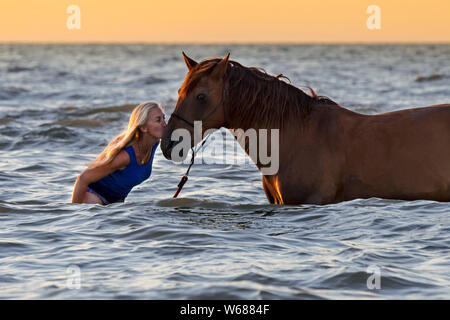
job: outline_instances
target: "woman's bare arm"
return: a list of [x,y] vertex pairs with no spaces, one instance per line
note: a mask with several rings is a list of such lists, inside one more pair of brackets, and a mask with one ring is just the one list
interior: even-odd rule
[[83,171],[77,178],[74,187],[72,197],[72,203],[83,203],[84,196],[87,191],[88,185],[97,181],[117,170],[125,168],[129,164],[130,158],[126,151],[122,150],[114,159],[111,163],[101,166],[93,168],[88,168]]

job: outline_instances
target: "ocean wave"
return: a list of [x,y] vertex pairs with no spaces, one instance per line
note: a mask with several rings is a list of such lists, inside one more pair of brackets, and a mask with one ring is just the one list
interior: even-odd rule
[[60,140],[64,140],[73,139],[73,137],[77,136],[77,133],[69,128],[63,127],[57,126],[59,127],[54,127],[42,129],[33,130],[29,132],[22,136],[23,141],[24,140],[32,140],[38,137],[40,141],[43,141],[39,138],[44,137],[51,139]]
[[25,93],[29,92],[30,91],[22,87],[10,86],[7,87],[1,87],[0,90],[0,100],[7,100],[13,98],[15,98]]
[[4,118],[0,118],[0,125],[7,124],[14,121],[14,119],[6,117]]
[[130,81],[129,84],[134,84],[149,85],[154,84],[167,82],[167,80],[153,76],[147,76],[134,80]]
[[30,67],[18,66],[12,66],[7,69],[8,74],[9,73],[16,73],[26,71],[31,71],[35,69],[35,68]]
[[72,118],[62,118],[53,124],[58,125],[66,127],[87,128],[92,128],[101,127],[107,123],[107,121],[96,119],[92,119]]
[[139,104],[137,103],[135,104],[126,104],[114,106],[109,106],[96,108],[90,107],[80,107],[68,106],[63,109],[67,111],[71,114],[81,116],[86,116],[93,115],[101,113],[113,113],[126,112],[130,112]]
[[[278,206],[271,204],[245,204],[216,201],[208,199],[192,198],[181,197],[179,198],[173,198],[165,199],[158,201],[156,205],[161,207],[192,208],[224,209],[235,211],[255,212],[260,213],[266,213],[272,210]],[[176,189],[176,185],[174,185],[174,192]]]
[[433,81],[440,80],[444,78],[446,76],[442,74],[431,74],[433,75],[425,76],[417,76],[415,80],[416,82],[420,82]]

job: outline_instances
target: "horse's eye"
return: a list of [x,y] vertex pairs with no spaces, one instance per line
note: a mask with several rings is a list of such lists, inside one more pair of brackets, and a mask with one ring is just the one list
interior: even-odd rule
[[201,93],[199,94],[198,94],[196,98],[201,101],[205,100],[206,96],[205,94]]

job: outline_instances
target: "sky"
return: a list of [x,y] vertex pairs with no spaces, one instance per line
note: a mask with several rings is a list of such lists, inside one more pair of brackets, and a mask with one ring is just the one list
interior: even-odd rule
[[[306,0],[125,0],[0,0],[0,42],[59,42],[68,43],[101,42],[126,43],[130,42],[161,43],[404,43],[428,42],[441,43],[450,43],[450,0]],[[374,12],[367,13],[367,8],[372,5],[377,6],[379,15],[373,17]],[[77,16],[67,10],[70,5],[76,5],[80,10]],[[379,29],[368,29],[367,20],[378,23]],[[72,28],[78,21],[80,29]],[[71,30],[67,25],[69,19],[71,23]]]

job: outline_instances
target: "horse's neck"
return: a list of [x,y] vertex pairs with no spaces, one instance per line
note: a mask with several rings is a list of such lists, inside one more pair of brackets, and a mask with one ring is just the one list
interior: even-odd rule
[[256,120],[245,124],[240,122],[238,117],[234,117],[232,118],[237,121],[232,121],[228,127],[229,131],[245,152],[255,164],[263,175],[270,175],[277,174],[279,165],[280,153],[280,139],[284,134],[286,128],[282,128],[269,126]]
[[[333,135],[338,133],[332,130],[337,127],[336,122],[341,122],[345,119],[355,119],[360,115],[342,107],[337,105],[321,105],[315,104],[312,108],[310,114],[304,119],[286,119],[282,127],[272,128],[260,123],[259,121],[255,121],[244,126],[238,121],[232,122],[233,125],[229,127],[230,132],[260,170],[265,165],[260,162],[260,156],[277,156],[280,163],[283,161],[282,157],[285,157],[292,152],[296,152],[299,145],[311,145],[317,143],[318,139],[324,135]],[[247,138],[248,142],[254,144],[253,147],[257,150],[252,155],[252,147],[241,138],[243,137]],[[256,136],[256,140],[249,141]]]
[[257,131],[263,129],[273,129],[278,128],[279,130],[279,125],[272,125],[268,124],[262,119],[253,119],[249,122],[248,120],[244,122],[241,116],[242,111],[239,109],[234,109],[232,113],[228,111],[227,128],[230,130],[236,130],[241,129],[245,131],[253,129]]

